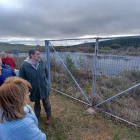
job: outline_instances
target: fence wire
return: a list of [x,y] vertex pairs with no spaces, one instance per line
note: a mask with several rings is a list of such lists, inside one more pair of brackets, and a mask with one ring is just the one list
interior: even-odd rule
[[[81,47],[81,45],[85,44],[95,41],[94,39],[90,39],[88,40],[74,40],[70,41],[73,42],[70,44],[69,40],[64,40],[60,43],[56,44],[58,42],[52,41],[50,46],[54,49],[51,49],[51,87],[56,90],[70,97],[75,98],[80,101],[84,103],[89,103],[87,104],[91,105],[90,101],[91,101],[92,86],[93,76],[93,54],[90,58],[90,54],[88,57],[83,53],[74,53],[75,48]],[[69,52],[65,52],[68,48]],[[94,51],[94,50],[95,49],[91,50]],[[91,87],[89,88],[86,87]]]
[[[140,79],[140,36],[134,36],[132,37],[94,38],[70,39],[52,40],[48,40],[50,44],[50,52],[51,88],[55,91],[77,100],[86,104],[91,105],[92,103],[92,98],[94,97],[94,102],[96,107],[105,112],[120,119],[133,124],[133,125],[140,126],[140,107],[139,103],[140,97],[140,85],[139,87]],[[40,45],[33,46],[29,46],[18,44],[10,44],[0,43],[0,51],[4,51],[14,58],[17,64],[16,68],[19,69],[21,64],[28,56],[28,50],[32,48],[36,48],[40,50],[41,54],[41,58],[46,62],[46,51],[45,46],[38,46]],[[95,89],[95,96],[92,95]],[[17,49],[18,54],[14,53]],[[98,62],[96,64],[95,58]],[[62,62],[59,57],[60,56],[62,60]],[[76,81],[78,84],[77,86]],[[56,53],[57,52],[59,56]],[[88,102],[91,101],[91,103]]]
[[[75,71],[73,70],[72,74],[74,75],[89,99],[93,98],[92,97],[93,85],[92,83],[94,79],[94,76],[97,72],[96,83],[96,87],[95,102],[95,106],[109,114],[134,125],[139,126],[139,117],[140,113],[139,104],[139,89],[140,89],[139,85],[136,88],[135,85],[140,83],[140,37],[124,37],[120,38],[97,38],[97,46],[95,47],[96,39],[76,40],[60,40],[57,46],[55,41],[50,41],[55,47],[62,57],[62,59],[64,54],[65,56],[64,61],[72,72],[72,65],[75,66]],[[70,90],[68,91],[64,91],[68,94],[72,94],[77,98],[84,100],[81,96],[75,96],[77,92],[81,95],[77,90],[74,91]],[[75,86],[71,84],[67,84],[69,88],[75,89]],[[95,55],[97,55],[97,65],[95,69]],[[122,92],[123,94],[113,98],[112,97]],[[61,50],[65,51],[69,51],[69,52],[62,54]],[[71,46],[66,43],[68,41],[72,42]],[[123,93],[125,91],[130,88],[127,92]],[[110,98],[112,98],[108,101],[105,101]],[[76,52],[75,54],[75,48],[77,48]],[[67,82],[65,81],[63,87]],[[134,89],[130,89],[133,87],[134,85]],[[61,90],[61,86],[60,88],[57,90]],[[85,53],[80,53],[80,51],[83,52]],[[96,49],[96,54],[94,53]],[[76,71],[78,73],[75,75]],[[63,80],[66,78],[62,78]],[[95,71],[96,68],[96,73]]]
[[[111,38],[106,40],[100,39],[98,43],[98,56],[97,69],[96,90],[96,104],[99,108],[107,113],[122,119],[134,125],[140,126],[140,121],[139,119],[140,115],[139,102],[140,96],[139,92],[140,88],[139,84],[140,82],[140,38],[138,37],[129,37],[127,38]],[[115,96],[120,93],[124,93],[116,97]],[[135,87],[132,90],[131,87]],[[111,98],[111,100],[107,99]],[[126,91],[128,92],[123,92]]]
[[139,107],[140,98],[138,98],[139,96],[139,92],[140,88],[139,86],[140,84],[139,84],[135,87],[134,87],[130,90],[129,90],[126,92],[122,94],[119,94],[119,96],[115,96],[114,98],[105,100],[103,103],[100,103],[96,105],[98,108],[105,112],[107,112],[107,114],[110,114],[117,117],[118,118],[131,124],[136,126],[140,127],[140,105]]

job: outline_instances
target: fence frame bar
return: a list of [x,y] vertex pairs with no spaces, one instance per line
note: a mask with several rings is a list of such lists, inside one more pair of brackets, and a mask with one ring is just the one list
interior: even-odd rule
[[98,38],[96,38],[95,49],[94,61],[93,74],[93,83],[92,92],[92,96],[91,101],[93,109],[94,107],[94,103],[95,105],[94,101],[96,96],[96,84],[97,70],[97,60],[98,56],[97,58],[98,54]]
[[64,66],[74,81],[75,83],[78,87],[87,100],[90,105],[91,105],[91,104],[88,98],[84,92],[79,85],[69,70],[63,61],[58,53],[50,42],[49,43],[50,45],[59,58],[61,62]]
[[140,126],[131,122],[128,121],[117,116],[107,112],[105,112],[106,114],[118,119],[132,125],[140,128]]
[[49,41],[60,41],[73,40],[86,40],[90,39],[88,40],[93,39],[99,39],[97,40],[104,39],[115,39],[128,38],[140,38],[140,35],[136,36],[127,36],[113,37],[99,37],[85,38],[74,38],[60,39],[51,39],[53,40],[50,39]]
[[140,86],[140,83],[136,85],[131,87],[128,89],[119,93],[114,96],[111,97],[106,100],[105,100],[102,102],[94,106],[96,107],[108,101],[113,99],[118,96],[123,94],[128,91],[139,86]]
[[48,40],[45,40],[46,54],[47,63],[48,73],[48,80],[51,87],[51,74],[50,61],[50,55],[49,42]]
[[53,88],[50,88],[55,91],[68,97],[78,101],[85,104],[89,106],[91,106],[91,104],[89,104],[83,101],[73,97],[64,93],[57,90]]

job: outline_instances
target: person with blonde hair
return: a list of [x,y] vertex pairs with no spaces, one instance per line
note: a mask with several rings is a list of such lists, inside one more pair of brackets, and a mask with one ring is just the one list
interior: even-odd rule
[[27,105],[29,98],[30,93],[29,91],[31,88],[31,84],[25,80],[21,78],[17,77],[8,77],[0,88],[0,140],[46,140],[46,136],[38,127],[38,121],[32,109],[29,105]]

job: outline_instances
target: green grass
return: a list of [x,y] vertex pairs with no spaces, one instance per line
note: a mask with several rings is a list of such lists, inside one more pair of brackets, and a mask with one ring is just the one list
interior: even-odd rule
[[[47,138],[49,140],[100,140],[139,140],[140,138],[140,133],[139,129],[124,122],[119,121],[98,111],[93,115],[87,113],[86,111],[89,107],[80,103],[74,100],[72,100],[66,97],[54,92],[51,92],[50,101],[51,101],[52,109],[52,122],[48,127],[45,123],[46,117],[43,107],[42,106],[41,114],[41,118],[39,122],[39,127],[45,134],[46,132]],[[33,107],[33,103],[30,103],[32,107]]]

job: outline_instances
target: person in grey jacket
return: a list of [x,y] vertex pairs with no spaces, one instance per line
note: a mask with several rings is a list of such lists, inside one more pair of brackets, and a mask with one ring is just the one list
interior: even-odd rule
[[29,105],[27,105],[29,98],[30,93],[29,91],[31,87],[31,84],[27,81],[19,77],[17,77],[13,76],[15,77],[10,77],[6,79],[4,83],[0,88],[0,140],[46,140],[46,134],[43,133],[38,127],[38,121],[32,109]]
[[48,80],[48,71],[45,62],[40,58],[40,54],[39,50],[35,49],[31,49],[30,51],[29,49],[29,57],[24,61],[20,67],[19,72],[19,77],[21,77],[31,83],[32,87],[31,91],[30,100],[33,102],[35,102],[34,107],[35,114],[39,120],[40,116],[41,109],[40,100],[42,100],[43,104],[46,114],[47,118],[46,120],[46,124],[50,124],[51,122],[51,107],[49,99],[50,91],[50,86]]

